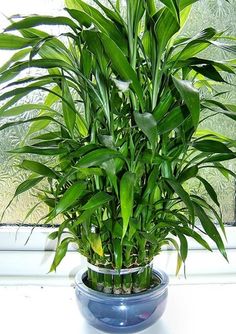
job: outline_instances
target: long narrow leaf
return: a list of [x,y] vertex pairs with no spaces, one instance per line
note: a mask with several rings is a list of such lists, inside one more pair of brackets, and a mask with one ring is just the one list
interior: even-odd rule
[[216,244],[219,250],[227,261],[228,261],[227,255],[225,249],[224,244],[220,235],[217,229],[214,224],[201,206],[195,202],[192,204],[194,205],[194,209],[196,214],[199,218],[201,222],[202,226],[204,230],[207,234]]
[[88,153],[82,157],[79,161],[76,166],[81,168],[85,168],[95,166],[100,166],[102,163],[107,161],[111,159],[118,158],[122,158],[122,155],[115,151],[110,149],[101,148]]
[[74,21],[73,21],[69,18],[61,16],[56,17],[48,16],[30,16],[32,17],[25,18],[20,21],[12,23],[12,24],[5,29],[5,31],[10,31],[30,28],[41,25],[66,25],[70,26],[74,31],[78,28]]
[[77,183],[76,183],[66,190],[66,191],[63,196],[57,204],[56,203],[55,210],[55,215],[57,215],[63,212],[73,205],[80,197],[84,195],[86,188],[86,184],[83,182],[79,182]]
[[136,123],[138,126],[144,133],[148,138],[152,146],[153,150],[156,148],[157,144],[158,135],[157,128],[157,123],[152,114],[148,113],[139,113],[136,112],[135,111],[134,116]]
[[15,35],[3,33],[1,34],[0,35],[0,49],[5,50],[15,50],[22,49],[35,44],[38,41],[31,39],[23,38]]
[[139,102],[143,110],[144,108],[143,91],[137,76],[135,72],[129,63],[126,57],[119,47],[114,43],[114,41],[104,34],[99,33],[99,35],[105,50],[109,58],[110,59],[115,70],[121,77],[123,80],[127,81],[131,81],[131,85],[136,93],[139,99]]
[[57,178],[57,175],[53,170],[49,168],[45,165],[36,161],[28,160],[23,160],[23,161],[20,166],[22,168],[29,170],[38,174],[41,175],[52,178]]
[[176,77],[172,77],[175,86],[179,92],[182,98],[186,104],[191,114],[193,122],[194,127],[196,128],[198,126],[200,114],[200,103],[199,92],[189,81],[177,79]]
[[100,207],[112,200],[112,196],[107,193],[103,192],[99,192],[90,198],[87,203],[85,203],[81,209],[84,210],[94,210],[92,209]]
[[121,179],[120,186],[120,198],[121,210],[121,214],[123,221],[123,232],[122,237],[124,238],[125,235],[128,227],[129,221],[132,216],[133,212],[134,191],[135,178],[135,174],[134,174],[130,172],[126,172],[122,177]]
[[165,179],[165,180],[171,187],[175,192],[181,199],[184,202],[188,209],[192,220],[194,219],[194,207],[189,195],[177,181],[170,179]]

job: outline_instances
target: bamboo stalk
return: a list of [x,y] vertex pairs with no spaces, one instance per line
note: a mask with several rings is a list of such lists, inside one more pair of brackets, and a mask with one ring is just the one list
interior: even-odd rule
[[89,286],[92,286],[92,271],[89,267],[87,271],[87,278]]
[[126,294],[131,294],[132,290],[132,284],[133,286],[132,282],[133,284],[132,279],[132,274],[126,274],[125,276],[124,274],[123,281],[123,293]]
[[92,270],[91,271],[91,288],[95,290],[97,290],[97,272],[96,272]]
[[101,292],[102,292],[104,288],[104,274],[98,273],[97,289],[97,290]]
[[151,283],[152,279],[152,269],[151,267],[147,267],[140,273],[135,273],[132,275],[133,283],[132,292],[134,293],[138,293],[146,290],[150,288]]
[[113,293],[113,280],[112,275],[108,274],[104,274],[104,288],[103,292],[105,293],[109,293],[109,294]]
[[[114,275],[113,278],[114,286],[113,293],[116,294],[122,294],[122,275]],[[126,276],[125,274],[124,276]]]

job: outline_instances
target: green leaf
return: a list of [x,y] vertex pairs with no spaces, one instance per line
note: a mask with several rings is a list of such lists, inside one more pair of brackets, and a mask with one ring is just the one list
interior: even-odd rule
[[100,168],[96,167],[92,168],[93,167],[89,168],[77,168],[78,170],[77,177],[80,179],[87,179],[88,177],[95,176],[95,175],[98,176],[103,176],[104,174],[103,170]]
[[178,178],[178,182],[181,183],[182,183],[194,177],[196,177],[197,174],[199,170],[198,166],[194,165],[195,166],[192,166],[188,168],[183,170],[180,174]]
[[[218,101],[212,100],[205,100],[204,99],[203,104],[204,107],[217,112],[221,113],[226,116],[236,121],[236,109],[235,105],[229,104],[224,104]],[[215,106],[216,108],[216,109],[214,108]]]
[[116,269],[121,269],[122,267],[123,258],[122,257],[122,246],[121,239],[119,239],[115,238],[113,241],[114,256],[115,264]]
[[218,213],[212,205],[211,205],[204,199],[203,198],[196,195],[192,195],[192,198],[194,198],[195,202],[199,204],[202,208],[205,208],[208,212],[212,212],[214,215],[223,233],[225,238],[227,239],[225,230],[225,226],[222,220],[222,216],[221,211],[219,215]]
[[177,33],[180,28],[179,22],[178,21],[175,16],[174,17],[167,7],[163,11],[159,11],[160,15],[160,16],[157,21],[154,28],[157,38],[159,47],[159,51],[157,51],[161,54],[169,41],[174,34]]
[[10,34],[2,33],[0,35],[0,49],[3,50],[15,50],[25,48],[29,46],[34,45],[37,41],[32,39],[24,38],[14,35]]
[[[52,140],[58,140],[62,139],[60,137],[60,132],[58,131],[59,132],[55,131],[51,131],[53,132],[49,132],[38,135],[32,138],[34,140],[41,140],[45,141]],[[63,136],[62,138],[64,138]]]
[[214,224],[201,206],[195,202],[193,202],[194,208],[196,214],[200,220],[203,228],[204,230],[207,234],[216,244],[219,250],[227,261],[228,261],[227,255],[226,253],[224,244],[220,235],[217,229]]
[[15,62],[22,60],[24,58],[30,53],[31,49],[32,48],[28,48],[21,50],[15,53],[14,54],[9,60],[0,67],[0,73],[6,70]]
[[[108,61],[106,57],[104,57],[104,51],[102,43],[96,31],[90,30],[84,30],[82,33],[82,35],[87,44],[88,49],[91,53],[95,55],[97,61],[100,67],[103,72],[106,72],[108,64]],[[88,58],[88,56],[86,56],[86,61]],[[84,56],[83,60],[85,58]]]
[[177,252],[177,261],[176,270],[176,274],[177,276],[181,268],[183,262],[181,257],[180,254],[179,250],[179,246],[176,240],[172,238],[166,238],[166,239],[168,242],[169,245],[171,243],[174,247]]
[[62,101],[63,116],[64,116],[65,123],[72,137],[73,137],[73,131],[75,126],[76,116],[76,111],[73,99],[70,92],[69,87],[66,81],[67,80],[62,80],[62,93],[64,98],[67,102],[66,104],[65,101]]
[[185,122],[188,118],[190,114],[185,106],[181,106],[183,107],[177,107],[170,111],[163,120],[158,123],[157,124],[157,131],[159,135],[169,132],[176,129]]
[[157,123],[152,114],[148,113],[139,113],[135,112],[134,114],[134,118],[136,123],[138,126],[148,138],[152,146],[152,148],[154,151],[157,145],[158,134],[157,131]]
[[192,66],[192,69],[198,73],[199,73],[208,78],[217,82],[225,82],[225,81],[220,74],[215,68],[214,66],[210,64],[205,64],[207,65],[196,66]]
[[80,0],[77,0],[79,7],[78,9],[81,10],[87,14],[90,18],[93,24],[103,33],[110,37],[110,39],[116,43],[123,52],[127,53],[127,44],[125,35],[123,34],[122,33],[112,21],[107,19],[104,15],[95,8]]
[[[50,115],[50,107],[55,103],[60,100],[61,90],[58,86],[56,86],[51,89],[51,90],[47,95],[44,101],[44,106],[41,110],[39,114],[40,115],[46,115],[44,114]],[[46,128],[51,122],[50,120],[41,120],[43,121],[32,122],[27,133],[27,137],[31,135],[36,132],[40,131]],[[49,108],[48,110],[45,108]]]
[[117,222],[113,224],[111,219],[110,221],[109,219],[109,224],[106,224],[107,229],[112,233],[113,237],[113,238],[117,238],[121,239],[122,237],[122,227],[120,223],[121,222]]
[[[69,70],[78,73],[76,69],[71,66],[71,65],[64,61],[57,59],[56,63],[54,59],[33,59],[35,60],[31,60],[30,65],[31,68],[35,67],[36,68],[50,69],[57,68],[57,67]],[[0,78],[0,79],[2,83],[9,80],[13,78],[22,71],[29,68],[29,61],[23,61],[21,62],[16,63],[11,67],[5,71],[1,73]]]
[[72,238],[65,238],[67,239],[63,239],[60,245],[57,246],[55,254],[54,259],[49,272],[55,271],[57,267],[65,256],[67,252],[69,243],[74,241],[73,240]]
[[213,162],[220,162],[234,159],[236,158],[236,154],[234,153],[230,153],[228,154],[216,154],[208,158],[204,159],[201,163],[204,162],[202,163]]
[[206,249],[210,251],[212,251],[212,250],[209,245],[201,236],[201,235],[194,231],[194,230],[187,227],[182,227],[178,226],[177,228],[176,226],[176,230],[178,230],[181,234],[185,234],[185,235],[190,237],[194,239],[195,240]]
[[113,22],[119,26],[117,27],[123,26],[124,22],[122,18],[117,11],[113,10],[111,10],[102,4],[101,1],[97,0],[94,0],[94,1],[104,12],[109,19]]
[[157,105],[155,109],[153,111],[153,115],[156,121],[160,121],[164,118],[163,117],[168,111],[173,103],[173,97],[170,91],[169,91],[164,95],[162,96],[160,101]]
[[193,125],[197,128],[199,122],[200,110],[200,104],[199,91],[194,87],[190,81],[182,80],[172,76],[173,82],[179,93],[186,104],[190,112],[192,117]]
[[143,194],[143,199],[147,198],[154,190],[155,188],[155,192],[156,202],[159,198],[160,200],[161,195],[160,190],[157,184],[157,182],[159,175],[159,167],[155,166],[151,172],[149,174],[148,181],[147,179],[147,184],[145,190]]
[[[194,69],[194,66],[200,67],[204,67],[208,65],[214,67],[215,69],[219,69],[222,71],[229,73],[234,74],[234,71],[231,66],[226,65],[223,61],[215,61],[207,59],[200,58],[194,57],[193,57],[186,59],[177,61],[176,65],[174,65],[178,68],[179,67],[185,68],[187,66],[193,67]],[[209,71],[208,74],[206,71],[206,74],[210,75]]]
[[8,151],[9,153],[13,153],[22,154],[27,153],[41,155],[56,155],[62,155],[68,153],[67,149],[65,148],[38,148],[31,146],[24,146],[19,148],[18,148]]
[[36,186],[39,182],[43,180],[44,177],[38,177],[34,178],[30,177],[29,178],[18,185],[12,198],[5,208],[1,216],[0,222],[3,218],[7,209],[9,208],[15,198],[16,197],[25,192]]
[[121,210],[121,214],[123,221],[123,233],[122,237],[123,239],[125,235],[128,227],[129,221],[133,214],[134,191],[135,178],[135,174],[130,172],[126,172],[122,177],[120,183],[120,198]]
[[55,111],[49,107],[46,106],[42,104],[25,104],[23,105],[22,105],[7,109],[6,111],[0,112],[0,117],[10,117],[20,115],[28,111],[35,110],[46,110],[55,113],[57,112]]
[[196,2],[200,0],[180,0],[179,2],[180,10],[182,10],[188,6],[191,5]]
[[78,26],[69,18],[60,16],[56,17],[46,16],[42,16],[36,15],[38,16],[33,16],[25,18],[20,21],[12,23],[12,24],[5,29],[5,31],[9,31],[25,29],[30,28],[41,25],[67,25],[71,27],[74,30],[78,29]]
[[218,169],[227,179],[229,179],[229,175],[233,176],[236,180],[236,173],[235,173],[232,171],[228,169],[221,164],[216,162],[213,166],[208,166],[209,169],[209,167]]
[[[108,160],[102,164],[102,167],[105,171],[106,175],[107,175],[110,182],[112,186],[113,186],[117,196],[118,196],[118,179],[116,173],[116,165],[114,160]],[[120,159],[119,161],[121,161]]]
[[42,202],[39,202],[37,203],[33,206],[32,206],[28,212],[26,214],[22,222],[22,226],[31,215],[35,210],[41,203]]
[[58,236],[58,231],[55,231],[51,233],[48,235],[48,237],[50,240],[55,240]]
[[17,125],[28,123],[39,122],[46,120],[47,121],[52,121],[60,124],[60,123],[50,116],[39,116],[41,117],[37,117],[29,119],[25,119],[13,122],[9,122],[4,124],[0,127],[0,131],[9,127],[11,127]]
[[139,99],[139,103],[140,103],[142,109],[144,109],[144,103],[142,87],[141,86],[137,76],[126,57],[118,46],[114,42],[114,41],[107,36],[99,32],[99,36],[104,47],[105,51],[107,55],[111,61],[112,65],[117,73],[119,74],[122,80],[127,81],[131,81],[131,86],[136,93]]
[[194,57],[194,56],[208,48],[211,44],[208,40],[201,39],[198,39],[191,41],[179,52],[174,55],[171,59],[171,61],[178,61],[182,60],[187,61],[189,58]]
[[192,143],[192,146],[198,150],[203,152],[216,153],[233,153],[226,145],[218,141],[210,140],[199,140],[201,141],[196,141]]
[[21,183],[16,189],[15,194],[14,192],[14,197],[15,197],[27,191],[32,188],[36,185],[41,181],[43,180],[43,177],[39,177],[33,178],[31,177]]
[[83,182],[79,182],[74,184],[66,190],[62,197],[56,205],[55,208],[54,213],[55,211],[55,215],[57,215],[65,211],[69,208],[73,206],[85,193],[86,189],[86,184]]
[[201,181],[210,197],[218,207],[220,207],[220,203],[219,203],[217,195],[214,189],[208,181],[203,178],[199,176],[197,178]]
[[185,262],[187,257],[188,251],[188,243],[186,237],[184,236],[185,235],[176,231],[176,233],[180,241],[180,254],[183,262]]
[[118,152],[110,149],[102,148],[101,149],[97,149],[90,152],[83,156],[76,165],[76,167],[84,168],[96,166],[100,166],[102,163],[107,161],[111,159],[118,158],[122,158],[122,155]]
[[70,15],[72,17],[79,22],[79,23],[87,28],[89,28],[92,24],[92,20],[90,16],[85,13],[85,12],[73,9],[65,8],[65,9]]
[[211,41],[211,43],[213,46],[217,46],[216,47],[221,49],[227,52],[236,54],[236,45],[232,44],[227,44],[216,41]]
[[179,4],[178,2],[180,1],[174,0],[161,0],[159,1],[166,5],[172,14],[175,18],[178,23],[179,21]]
[[23,161],[20,166],[20,167],[31,171],[44,176],[52,178],[57,178],[57,174],[51,169],[44,165],[38,162],[29,160],[23,160]]
[[207,137],[211,139],[216,140],[220,142],[229,142],[229,144],[232,140],[228,137],[224,136],[224,135],[214,131],[207,129],[197,129],[196,133],[195,131],[195,136],[199,138],[201,137],[203,138],[207,138]]
[[91,210],[87,210],[83,212],[75,222],[73,225],[73,226],[77,226],[81,224],[89,221],[95,210],[95,209]]
[[100,191],[102,192],[97,193],[91,197],[88,201],[81,209],[84,210],[92,210],[96,208],[100,207],[112,200],[113,197],[107,193]]
[[181,199],[185,204],[189,211],[190,217],[191,215],[192,220],[194,220],[194,209],[193,204],[191,200],[189,195],[177,181],[170,179],[165,179],[165,180],[175,192]]

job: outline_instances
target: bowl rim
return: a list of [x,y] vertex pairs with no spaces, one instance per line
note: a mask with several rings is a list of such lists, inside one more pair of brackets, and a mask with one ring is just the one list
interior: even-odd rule
[[128,299],[133,301],[139,299],[146,297],[149,299],[150,298],[159,296],[163,294],[167,289],[169,282],[169,278],[167,274],[163,271],[159,269],[153,269],[153,274],[159,278],[161,282],[160,284],[148,290],[139,293],[131,294],[119,294],[121,295],[110,294],[94,290],[93,289],[88,287],[83,281],[84,278],[87,272],[87,269],[82,269],[76,274],[75,279],[75,286],[77,291],[85,294],[89,296],[93,299],[106,300],[114,299],[119,300],[123,300]]

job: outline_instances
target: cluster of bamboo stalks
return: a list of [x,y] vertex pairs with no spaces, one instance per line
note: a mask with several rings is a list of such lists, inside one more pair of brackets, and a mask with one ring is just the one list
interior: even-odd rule
[[152,276],[152,268],[153,267],[149,266],[145,268],[140,272],[130,273],[122,275],[112,274],[107,274],[99,273],[89,268],[87,274],[87,282],[90,287],[95,290],[106,293],[111,294],[125,294],[138,293],[147,290],[151,286]]

